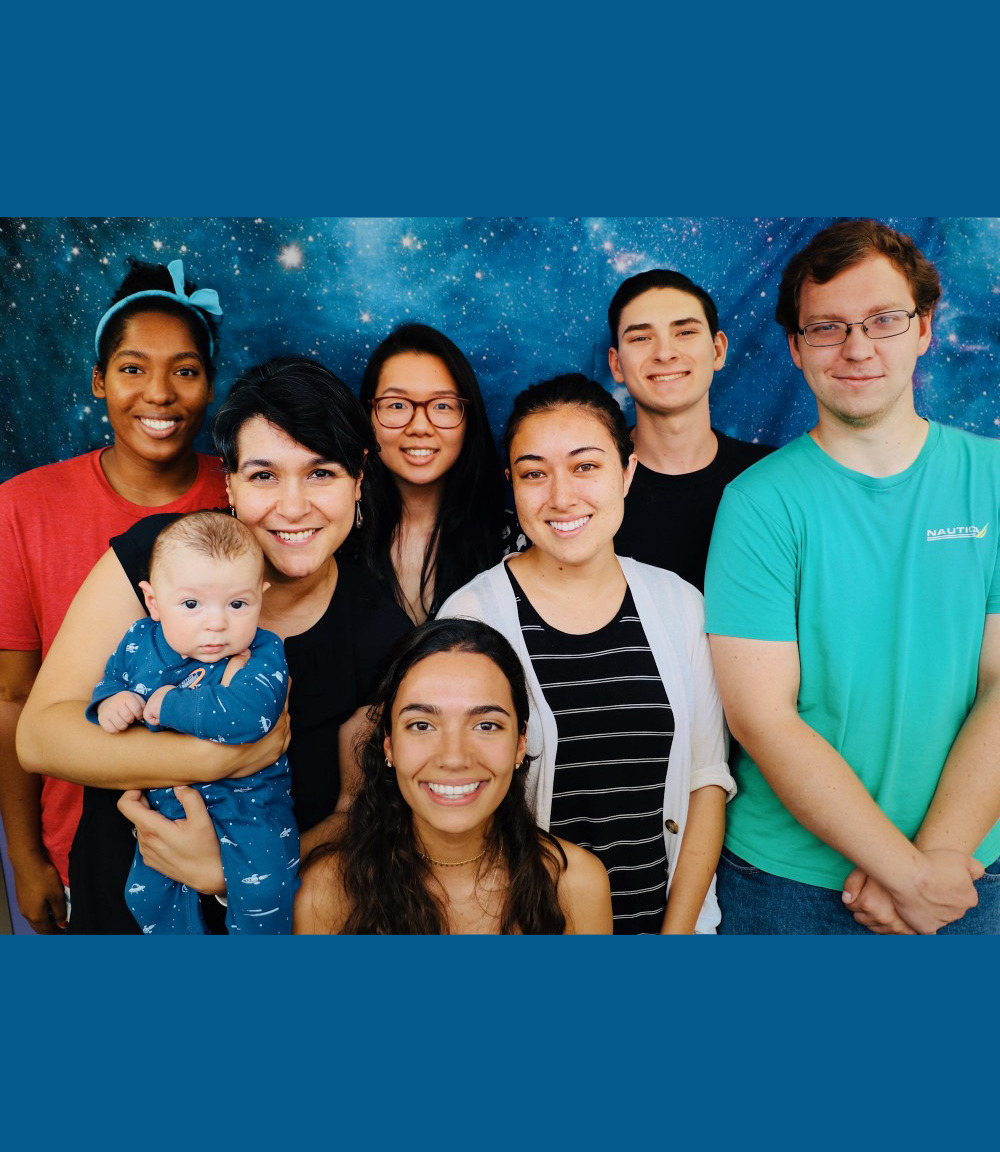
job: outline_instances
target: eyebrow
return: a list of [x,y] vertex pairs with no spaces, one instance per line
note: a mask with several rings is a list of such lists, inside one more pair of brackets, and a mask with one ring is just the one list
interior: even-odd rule
[[[239,471],[251,468],[273,468],[276,466],[274,461],[268,460],[263,458],[247,459],[239,465]],[[335,467],[344,467],[339,462],[319,457],[315,457],[307,462],[307,467],[312,468],[314,467],[327,465]]]
[[[248,587],[231,592],[226,593],[226,600],[255,595],[258,593],[256,588]],[[195,586],[178,586],[175,590],[176,594],[180,596],[187,596],[191,593],[199,596],[203,595],[203,590]]]
[[[420,712],[437,716],[441,714],[441,710],[436,705],[416,703],[406,705],[400,709],[399,716],[411,712]],[[497,704],[482,704],[469,709],[466,715],[475,716],[496,712],[501,713],[509,718],[510,714],[508,710]]]
[[[674,320],[669,322],[669,327],[673,328],[695,324],[704,327],[706,322],[695,316]],[[627,325],[620,334],[624,336],[633,331],[647,331],[653,328],[652,324],[648,322],[644,322]]]
[[[598,446],[582,446],[567,453],[567,457],[573,457],[590,452],[599,452],[605,455],[605,450]],[[511,463],[516,465],[523,461],[544,461],[545,457],[539,455],[529,454],[522,454]]]
[[[889,303],[875,306],[865,314],[864,319],[888,311],[912,311],[911,307],[896,303]],[[822,320],[833,320],[846,323],[840,315],[832,312],[823,312],[807,316],[800,321],[800,326]]]
[[[409,392],[405,387],[399,386],[391,386],[386,388],[383,393],[375,397],[376,400],[389,395],[398,395],[409,399]],[[435,390],[431,394],[432,397],[443,396],[460,396],[459,392],[455,388]]]
[[[118,349],[112,354],[111,359],[120,356],[149,360],[151,358],[146,352],[136,349]],[[196,351],[185,351],[173,355],[170,359],[172,362],[184,359],[194,358],[200,361],[203,357]]]

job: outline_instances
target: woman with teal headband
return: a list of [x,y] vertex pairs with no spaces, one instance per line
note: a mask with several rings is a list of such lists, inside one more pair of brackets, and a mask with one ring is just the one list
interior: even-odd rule
[[0,803],[21,911],[36,932],[57,933],[67,922],[68,851],[80,817],[83,790],[78,784],[24,773],[15,755],[14,731],[22,706],[75,592],[112,538],[152,512],[186,512],[225,503],[225,484],[218,460],[195,452],[193,444],[211,400],[218,318],[222,313],[216,293],[185,280],[180,259],[166,267],[134,260],[97,327],[91,390],[106,406],[112,442],[75,458],[31,470],[0,486],[0,623],[0,698],[9,701],[0,714]]

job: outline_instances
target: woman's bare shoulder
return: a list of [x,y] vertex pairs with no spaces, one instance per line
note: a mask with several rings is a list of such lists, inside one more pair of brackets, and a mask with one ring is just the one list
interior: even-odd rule
[[303,871],[300,886],[295,898],[293,933],[298,934],[336,934],[341,930],[349,913],[349,905],[344,884],[341,853],[332,850],[310,862]]
[[606,868],[594,854],[570,842],[557,838],[559,844],[566,856],[567,863],[558,880],[559,901],[567,918],[567,934],[609,934],[613,931],[610,884]]

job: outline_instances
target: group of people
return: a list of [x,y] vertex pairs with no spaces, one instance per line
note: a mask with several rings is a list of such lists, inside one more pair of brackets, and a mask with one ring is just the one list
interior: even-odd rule
[[182,265],[134,265],[97,328],[92,391],[107,402],[113,445],[0,484],[0,804],[20,908],[37,932],[584,933],[994,933],[1000,930],[1000,729],[996,520],[1000,509],[1000,446],[917,415],[913,371],[929,345],[939,276],[909,238],[873,220],[846,220],[822,231],[784,268],[775,314],[817,403],[816,427],[779,450],[730,438],[712,426],[708,391],[728,349],[712,296],[679,272],[653,269],[625,280],[609,305],[609,369],[635,400],[634,429],[605,388],[576,372],[536,383],[515,397],[498,452],[473,368],[451,339],[420,323],[398,327],[371,354],[358,396],[314,358],[282,357],[250,369],[233,383],[212,424],[219,461],[191,447],[211,399],[221,306],[216,293],[185,280]]

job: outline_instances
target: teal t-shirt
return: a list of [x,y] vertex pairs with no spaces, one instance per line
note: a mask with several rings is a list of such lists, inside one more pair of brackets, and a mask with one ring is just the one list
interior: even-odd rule
[[[925,445],[910,468],[881,479],[841,467],[806,434],[755,465],[727,486],[717,516],[706,573],[707,632],[752,639],[798,642],[801,671],[798,711],[848,762],[886,815],[910,839],[916,834],[928,809],[950,748],[974,701],[985,616],[999,611],[1000,443],[931,423]],[[838,889],[854,865],[798,823],[782,805],[750,757],[743,753],[734,771],[740,791],[728,808],[726,844],[733,852],[773,875]],[[1000,823],[996,824],[975,854],[986,865],[1000,856]]]

